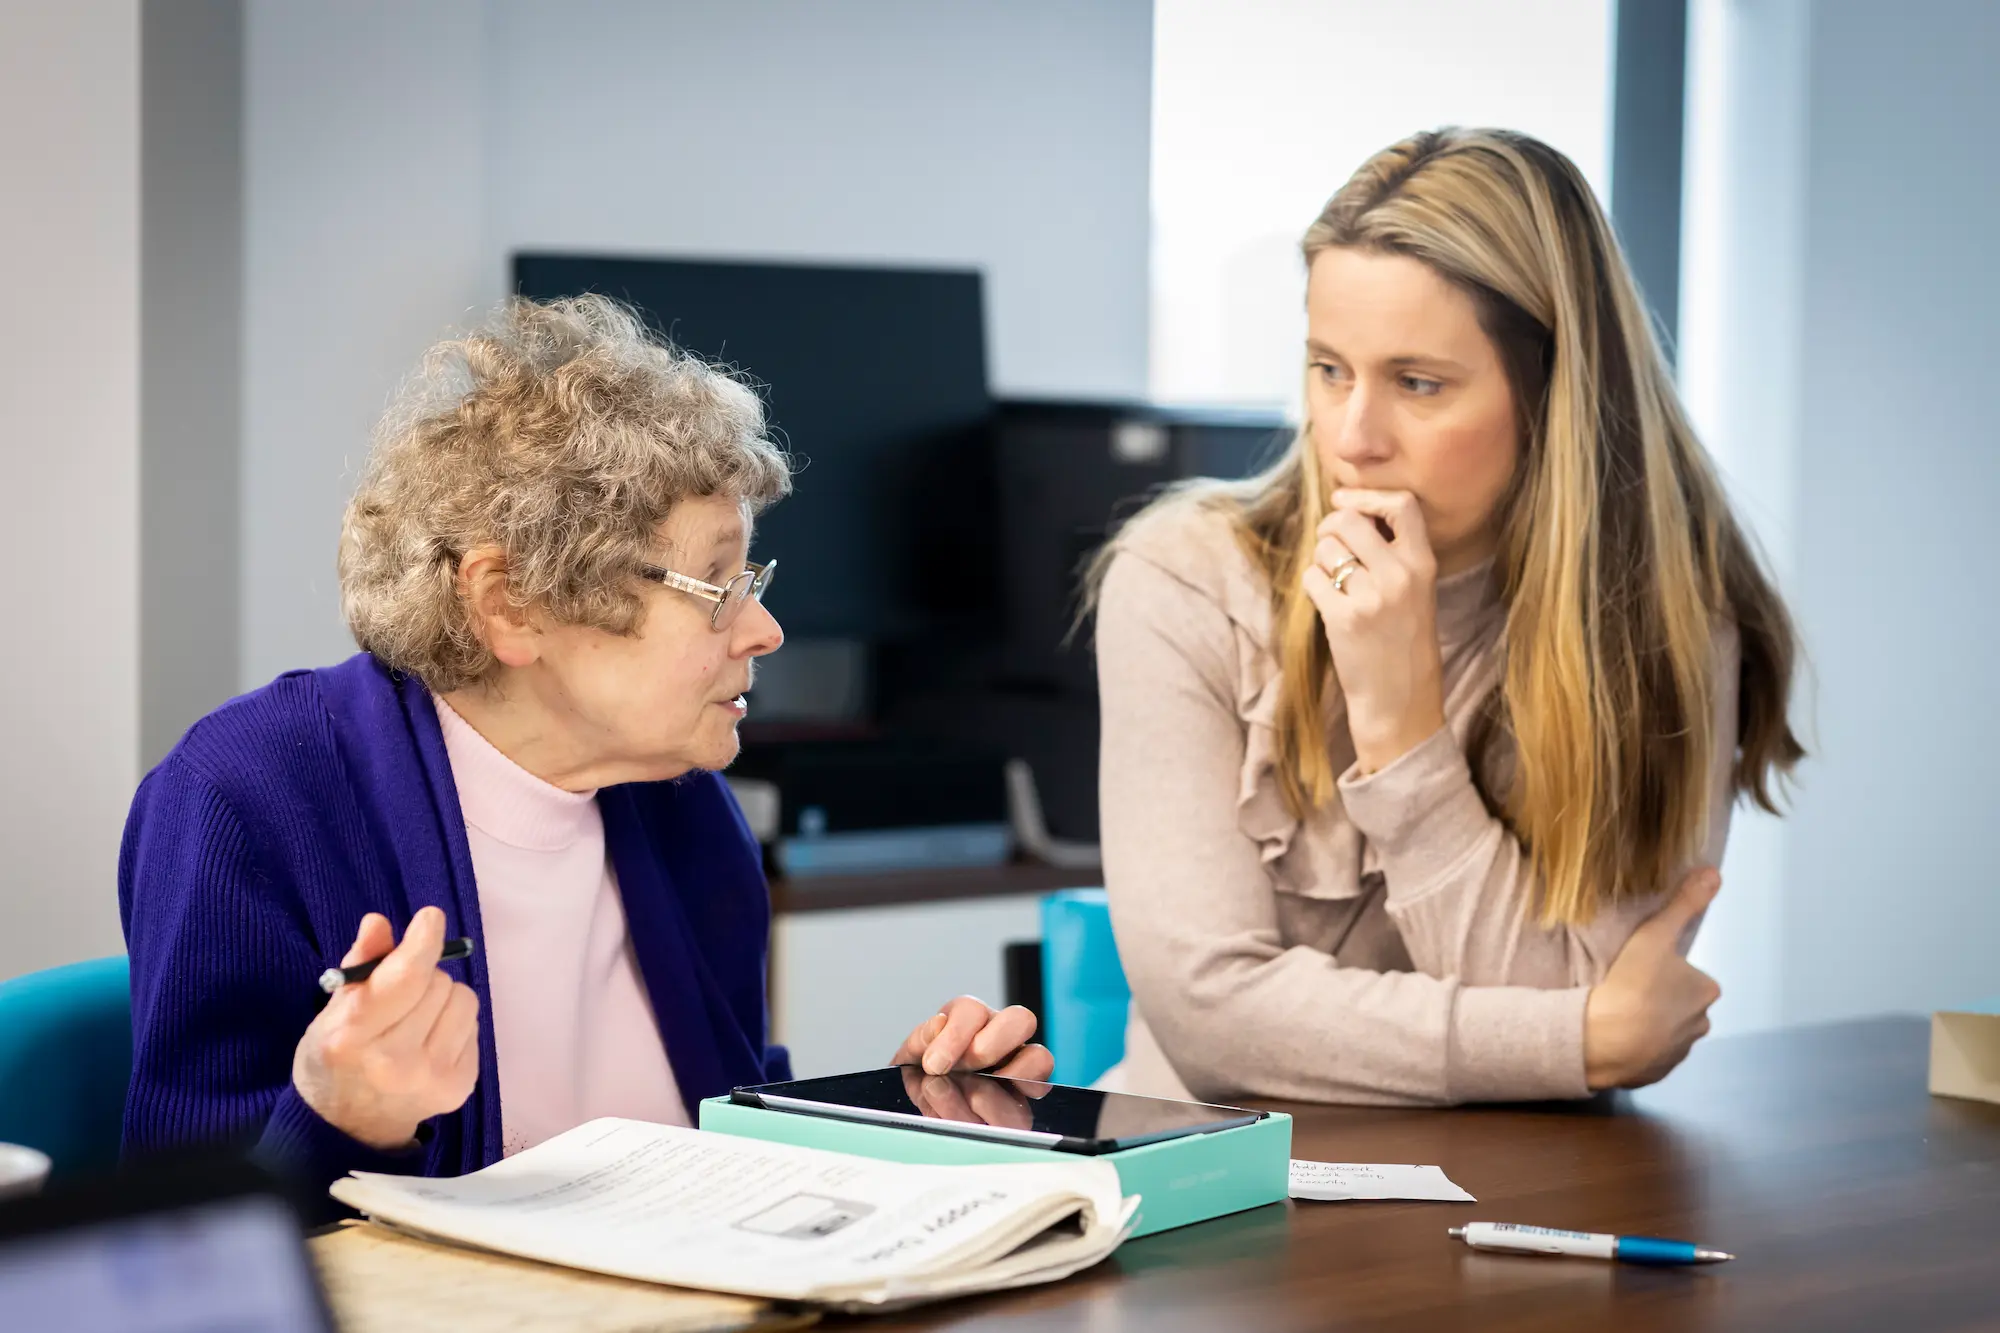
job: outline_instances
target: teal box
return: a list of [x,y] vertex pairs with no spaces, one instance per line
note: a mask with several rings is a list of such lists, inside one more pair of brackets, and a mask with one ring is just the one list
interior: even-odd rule
[[[1117,1169],[1124,1194],[1141,1197],[1134,1238],[1281,1201],[1288,1197],[1292,1120],[1276,1112],[1252,1125],[1163,1141],[1100,1156]],[[739,1105],[722,1096],[701,1102],[698,1127],[703,1130],[912,1164],[963,1165],[1046,1162],[1071,1156],[1050,1150]]]

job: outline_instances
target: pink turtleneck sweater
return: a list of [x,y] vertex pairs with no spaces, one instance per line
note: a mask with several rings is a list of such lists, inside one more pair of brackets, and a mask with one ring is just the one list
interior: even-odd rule
[[512,762],[439,698],[437,710],[467,832],[479,900],[497,1054],[505,1155],[511,1155],[597,1116],[615,1116],[686,1126],[689,1120],[637,968],[594,791],[572,793],[549,784]]

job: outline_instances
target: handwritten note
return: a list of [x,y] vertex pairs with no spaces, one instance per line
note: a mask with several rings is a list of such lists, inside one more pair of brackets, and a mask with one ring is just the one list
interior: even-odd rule
[[1293,1199],[1330,1201],[1349,1200],[1399,1200],[1476,1202],[1474,1196],[1450,1180],[1438,1166],[1328,1163],[1294,1159],[1290,1163],[1289,1192]]

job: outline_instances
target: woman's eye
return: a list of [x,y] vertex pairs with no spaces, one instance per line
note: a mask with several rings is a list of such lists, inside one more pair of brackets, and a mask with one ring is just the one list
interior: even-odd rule
[[1341,368],[1331,363],[1319,362],[1313,362],[1312,367],[1321,379],[1330,382],[1337,382],[1342,376]]
[[1402,385],[1409,391],[1420,396],[1432,396],[1440,392],[1443,386],[1440,381],[1412,375],[1406,375],[1402,377]]

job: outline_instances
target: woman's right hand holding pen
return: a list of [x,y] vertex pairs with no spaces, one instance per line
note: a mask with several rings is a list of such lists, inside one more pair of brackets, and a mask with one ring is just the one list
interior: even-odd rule
[[1680,942],[1719,891],[1720,875],[1706,866],[1690,872],[1670,899],[1631,935],[1601,982],[1590,990],[1586,1005],[1584,1046],[1587,1085],[1593,1090],[1639,1087],[1660,1080],[1683,1060],[1695,1042],[1709,1031],[1708,1009],[1721,994],[1716,981],[1685,960]]
[[365,981],[341,986],[304,1033],[295,1051],[292,1080],[302,1099],[327,1123],[378,1151],[408,1146],[423,1120],[458,1109],[470,1094],[478,1075],[478,998],[472,990],[438,969],[447,927],[441,910],[427,906],[416,913],[399,945],[386,918],[373,912],[364,917],[343,967],[380,957],[383,961]]

